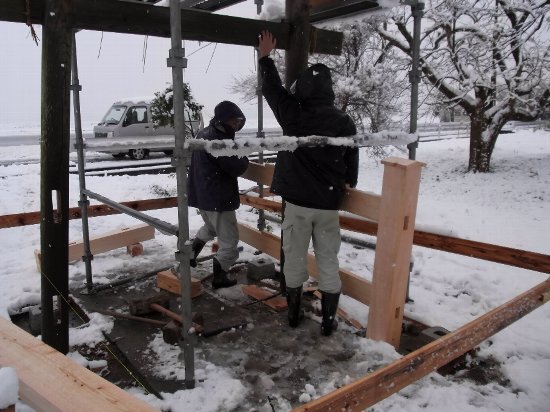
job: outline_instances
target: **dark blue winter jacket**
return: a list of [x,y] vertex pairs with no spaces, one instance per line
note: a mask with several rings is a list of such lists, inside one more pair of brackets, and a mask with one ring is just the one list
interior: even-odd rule
[[[188,202],[189,206],[208,211],[214,211],[218,212],[236,210],[240,204],[238,184],[237,178],[245,172],[248,166],[248,157],[226,156],[215,157],[205,151],[193,151],[188,178]],[[241,128],[243,127],[246,119],[241,110],[232,102],[223,102],[216,107],[215,114],[209,125],[198,133],[197,138],[208,140],[234,139],[236,133],[222,122],[226,120],[237,117],[242,119]]]
[[[347,114],[334,106],[334,93],[329,69],[325,65],[317,64],[309,67],[296,82],[295,93],[290,93],[283,87],[277,70],[272,59],[266,56],[259,60],[262,77],[262,92],[282,129],[284,135],[300,137],[314,135],[334,137],[344,137],[356,134],[355,124]],[[278,151],[271,192],[281,196],[284,200],[300,206],[318,209],[338,210],[344,194],[346,183],[355,188],[357,183],[359,156],[358,148],[339,146],[326,146],[322,147],[300,147],[293,151]]]

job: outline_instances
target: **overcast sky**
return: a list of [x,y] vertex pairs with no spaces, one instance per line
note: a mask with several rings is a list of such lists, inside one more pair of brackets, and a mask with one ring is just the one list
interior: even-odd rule
[[[114,101],[125,97],[150,96],[166,87],[172,80],[171,70],[165,65],[171,39],[148,37],[145,65],[143,61],[145,36],[84,31],[77,34],[77,47],[79,78],[83,89],[81,93],[81,114],[84,127],[100,120]],[[0,126],[36,126],[40,125],[41,53],[41,41],[37,47],[29,35],[29,29],[25,24],[0,22],[0,54],[3,60],[0,66]],[[212,117],[214,107],[220,100],[232,100],[240,106],[248,119],[247,127],[255,127],[257,123],[257,102],[243,103],[240,95],[232,94],[228,88],[234,75],[241,75],[255,69],[255,55],[252,47],[212,44],[199,51],[194,51],[208,44],[186,41],[185,45],[188,65],[183,77],[190,85],[196,100],[205,106],[203,113],[206,122]],[[256,5],[251,0],[223,10],[223,14],[252,18],[256,18]],[[265,126],[275,125],[273,117],[267,107]],[[41,39],[41,26],[35,24],[35,29]]]

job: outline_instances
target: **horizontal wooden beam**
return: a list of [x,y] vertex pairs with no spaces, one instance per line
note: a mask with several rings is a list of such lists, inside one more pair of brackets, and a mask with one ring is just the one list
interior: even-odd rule
[[[444,235],[417,230],[415,230],[413,238],[413,244],[419,246],[456,254],[535,271],[550,274],[550,255],[533,252],[502,246]],[[368,221],[347,216],[340,216],[341,228],[357,232],[376,236],[378,228],[377,222]]]
[[[119,248],[139,243],[147,240],[154,239],[155,235],[155,228],[147,224],[140,224],[130,227],[125,227],[89,237],[89,244],[92,255],[95,255]],[[68,248],[68,262],[72,262],[80,260],[84,254],[84,246],[83,241],[74,241],[69,243]],[[35,256],[38,272],[41,268],[41,251],[35,249]]]
[[[168,197],[166,198],[150,199],[121,202],[121,204],[138,211],[145,211],[166,208],[177,207],[177,197]],[[40,211],[29,212],[14,214],[0,216],[0,229],[30,225],[40,223]],[[93,205],[88,207],[88,217],[105,216],[122,213],[106,205],[101,204],[99,205]],[[78,219],[82,217],[80,207],[74,207],[68,209],[68,215],[70,220],[74,219]]]
[[[550,255],[533,252],[465,239],[422,231],[415,230],[413,240],[415,245],[471,257],[544,273],[550,274]],[[0,216],[0,229],[30,225],[40,223],[40,212],[30,212],[6,215]],[[164,208],[177,207],[177,198],[172,196],[167,198],[139,200],[120,203],[138,211],[144,211]],[[341,215],[340,224],[343,229],[376,236],[378,228],[377,222]],[[268,199],[250,196],[241,196],[241,203],[260,209],[268,210],[275,213],[281,213],[281,203]],[[96,205],[88,207],[88,217],[113,215],[121,213],[105,205]],[[69,208],[69,219],[81,218],[81,211],[79,207]]]
[[313,401],[294,409],[294,412],[317,411],[362,411],[448,363],[474,348],[485,340],[545,303],[544,296],[550,292],[550,280],[546,280],[533,288],[458,329],[432,342],[394,362],[354,382]]
[[373,0],[350,0],[342,1],[334,0],[330,1],[310,0],[309,2],[312,7],[310,13],[310,20],[312,23],[339,17],[346,17],[360,13],[372,12],[380,9],[377,1]]
[[[170,11],[168,7],[155,6],[148,3],[113,0],[73,0],[67,3],[71,6],[72,24],[75,29],[81,29],[170,38]],[[193,9],[185,8],[181,12],[182,39],[257,47],[259,34],[264,28],[273,33],[277,39],[277,48],[288,50],[290,27],[287,22],[273,22],[215,14]],[[45,0],[1,0],[0,5],[0,20],[23,23],[43,24],[45,4]],[[342,47],[343,33],[311,27],[315,34],[315,41],[313,53],[318,53],[340,55]],[[28,15],[26,5],[29,4]]]
[[119,411],[129,412],[142,411],[157,411],[157,409],[139,399],[80,365],[8,321],[0,317],[0,365],[15,368],[19,381],[19,396],[22,401],[37,411],[65,412],[80,411],[94,412]]
[[[380,196],[355,189],[347,189],[339,209],[376,221],[378,220],[380,203]],[[250,162],[247,171],[241,177],[267,186],[271,186],[275,166],[271,164],[261,164]]]

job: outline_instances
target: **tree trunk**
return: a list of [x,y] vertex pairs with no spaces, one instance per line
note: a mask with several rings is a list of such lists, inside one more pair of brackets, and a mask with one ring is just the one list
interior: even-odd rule
[[490,171],[490,163],[493,150],[499,133],[501,128],[494,125],[482,116],[471,116],[470,147],[468,171],[486,173]]

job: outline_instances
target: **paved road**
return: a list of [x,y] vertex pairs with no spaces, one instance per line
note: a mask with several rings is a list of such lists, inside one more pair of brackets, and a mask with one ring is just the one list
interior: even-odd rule
[[[14,135],[0,136],[0,146],[8,146],[31,145],[39,145],[40,141],[40,134],[26,134],[24,135]],[[82,134],[84,138],[92,138],[92,132]],[[75,136],[71,135],[71,148],[74,144],[74,137]]]

